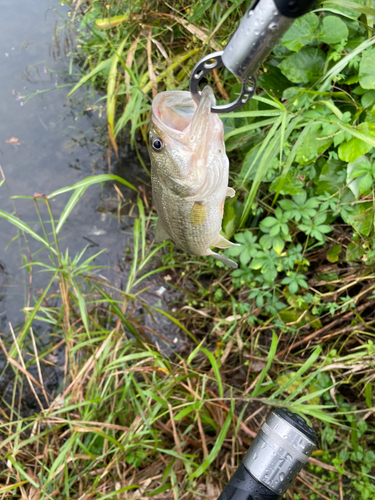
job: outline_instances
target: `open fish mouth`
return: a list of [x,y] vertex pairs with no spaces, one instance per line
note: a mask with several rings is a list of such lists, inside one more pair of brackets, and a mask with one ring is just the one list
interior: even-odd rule
[[180,91],[174,91],[158,94],[155,98],[153,104],[153,121],[152,125],[161,136],[166,136],[176,140],[193,149],[199,144],[204,143],[210,130],[211,108],[215,103],[215,98],[212,89],[207,86],[202,92],[201,99],[199,105],[197,106],[188,92]]

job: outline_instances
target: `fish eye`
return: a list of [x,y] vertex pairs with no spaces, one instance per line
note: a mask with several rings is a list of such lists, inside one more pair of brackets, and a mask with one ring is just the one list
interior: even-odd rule
[[152,149],[156,152],[159,152],[163,150],[164,149],[164,145],[162,140],[160,138],[156,137],[155,137],[151,139],[151,145]]

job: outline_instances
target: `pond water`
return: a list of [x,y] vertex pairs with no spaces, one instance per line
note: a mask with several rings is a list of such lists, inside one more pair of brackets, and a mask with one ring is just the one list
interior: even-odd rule
[[[54,7],[46,0],[3,0],[0,24],[0,165],[7,181],[0,188],[0,210],[10,213],[15,213],[35,231],[43,235],[32,200],[12,199],[12,196],[32,196],[36,193],[49,194],[91,175],[108,173],[107,145],[100,143],[106,129],[106,116],[100,116],[99,108],[104,108],[100,95],[92,95],[87,89],[82,89],[68,99],[67,94],[76,82],[78,69],[70,66],[69,46],[74,40],[62,21],[68,17],[69,6]],[[115,287],[124,288],[131,263],[127,249],[132,248],[134,216],[130,210],[136,201],[137,192],[120,185],[125,204],[118,218],[117,213],[119,199],[111,181],[102,187],[98,184],[88,188],[68,219],[59,235],[62,253],[67,247],[72,258],[88,245],[86,257],[105,250],[93,263],[107,267],[101,272]],[[32,305],[51,277],[34,270],[31,281],[24,267],[27,250],[21,237],[11,242],[17,235],[17,229],[0,217],[0,339],[12,343],[11,326],[15,329],[24,321],[23,308],[30,293]],[[59,339],[50,337],[50,329],[45,323],[34,322],[34,331],[39,347],[61,344],[51,355],[43,380],[51,394],[61,387],[62,375],[65,364],[65,350]],[[141,167],[134,151],[126,143],[121,145],[118,160],[112,155],[111,172],[127,180],[137,188],[149,183],[149,179]],[[152,316],[141,310],[139,314],[152,341],[159,339],[150,332],[154,330],[170,340],[160,347],[168,352],[181,348],[183,341],[176,327],[159,313]],[[146,282],[150,290],[142,296],[150,304],[166,309],[176,296],[163,286],[163,279]],[[6,400],[12,394],[14,373],[10,367],[4,371],[5,357],[0,349],[0,393]],[[28,247],[34,259],[49,263],[47,251],[39,252],[41,245],[28,235]],[[71,193],[50,199],[55,220],[59,217]],[[25,412],[38,410],[33,396],[29,391],[28,399],[23,396]],[[45,205],[40,202],[43,219],[48,219]],[[30,370],[35,378],[40,378],[33,365]]]
[[[72,99],[67,99],[67,94],[77,77],[69,75],[69,59],[65,54],[69,49],[69,33],[56,27],[61,24],[61,16],[66,18],[69,10],[67,6],[55,8],[45,0],[4,0],[2,4],[2,14],[0,22],[0,162],[11,195],[33,196],[37,192],[47,195],[59,188],[70,185],[90,175],[108,172],[106,153],[106,147],[97,143],[101,130],[106,126],[105,117],[99,118],[97,111],[90,110],[95,102],[102,105],[96,96],[87,97],[87,89],[73,95]],[[107,183],[102,191],[99,185],[90,187],[73,211],[61,234],[63,248],[67,246],[72,257],[88,244],[87,256],[107,248],[95,263],[113,267],[122,262],[131,232],[132,218],[119,220],[109,210],[117,207],[117,194],[112,185]],[[21,238],[7,247],[8,243],[18,232],[8,222],[0,219],[0,331],[9,330],[8,323],[15,325],[24,319],[22,311],[28,287],[29,277],[25,271],[20,269],[23,264],[21,253],[26,254]],[[135,154],[130,148],[122,147],[120,159],[112,164],[112,172],[123,177],[136,186],[141,184],[142,171]],[[36,231],[41,232],[33,200],[14,200],[19,217],[33,227]],[[12,213],[14,209],[5,185],[0,186],[0,209]],[[71,193],[52,199],[52,208],[56,219],[59,215]],[[45,277],[34,272],[32,284],[32,292],[38,291],[45,283]],[[126,200],[134,200],[134,192],[124,187],[122,191]],[[41,248],[39,243],[28,237],[31,253]],[[35,93],[39,94],[30,99],[24,98]],[[49,258],[42,253],[41,258]]]
[[[12,196],[32,196],[36,193],[49,194],[58,189],[75,183],[88,176],[108,172],[107,147],[99,142],[106,128],[106,118],[94,107],[103,105],[100,96],[92,95],[84,88],[68,99],[67,94],[77,80],[76,68],[70,68],[70,60],[66,54],[69,50],[70,32],[60,29],[62,18],[67,18],[69,6],[54,7],[46,0],[3,0],[0,22],[0,165],[7,182],[0,186],[0,210],[10,213],[15,213],[38,233],[43,235],[32,200],[14,199],[12,205]],[[99,184],[89,187],[69,217],[60,234],[62,251],[69,247],[69,254],[73,257],[87,245],[86,257],[105,249],[93,264],[108,266],[102,273],[118,288],[124,287],[131,259],[126,259],[126,248],[132,247],[133,219],[128,210],[135,203],[137,194],[124,186],[119,186],[127,205],[123,208],[121,217],[117,218],[118,196],[111,182],[107,182],[102,189]],[[50,278],[44,273],[33,272],[31,284],[28,273],[23,268],[27,252],[22,237],[11,242],[17,235],[17,229],[0,217],[0,339],[12,342],[11,325],[15,330],[24,320],[23,310],[28,292],[35,301]],[[133,151],[126,144],[121,146],[119,158],[112,158],[112,173],[124,178],[137,187],[148,181]],[[63,344],[50,355],[55,365],[49,364],[43,378],[49,392],[53,393],[61,386],[65,356]],[[9,402],[13,390],[14,374],[9,366],[4,372],[5,357],[0,350],[0,395]],[[149,317],[143,319],[146,327],[160,330],[169,337],[172,347],[177,349],[176,329],[166,324],[164,316]],[[56,343],[45,323],[35,322],[34,329],[39,347]],[[168,293],[160,297],[160,284],[147,283],[151,286],[148,296],[149,302],[165,309]],[[71,193],[51,199],[51,204],[55,219],[59,217]],[[39,410],[30,391],[28,395],[23,394],[23,414]],[[27,239],[31,255],[41,249],[41,245],[29,236]],[[48,253],[44,251],[36,254],[34,258],[48,263]],[[42,216],[47,219],[46,209],[41,201]],[[40,378],[33,365],[30,370],[35,378]]]

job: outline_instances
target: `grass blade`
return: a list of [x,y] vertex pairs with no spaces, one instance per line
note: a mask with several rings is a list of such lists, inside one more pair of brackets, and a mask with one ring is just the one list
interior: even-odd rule
[[[281,394],[287,389],[303,375],[311,366],[317,359],[321,353],[322,349],[321,346],[318,346],[311,355],[308,359],[296,373],[290,378],[276,391],[272,395],[270,399],[274,399]],[[288,399],[294,398],[292,394]]]
[[80,199],[83,194],[86,190],[88,186],[85,187],[77,188],[72,195],[65,207],[60,217],[60,218],[56,227],[56,234],[58,234],[63,225],[77,203]]
[[278,342],[278,338],[274,331],[272,335],[272,340],[269,352],[268,354],[266,367],[263,369],[260,375],[256,385],[252,393],[252,397],[257,397],[261,391],[261,385],[267,374],[271,366],[276,353]]
[[134,186],[124,179],[116,175],[110,174],[103,174],[95,176],[90,176],[70,186],[65,187],[55,191],[46,197],[49,199],[55,196],[71,191],[81,188],[108,181],[116,181],[127,186],[135,191],[138,191]]
[[113,56],[110,70],[108,78],[107,93],[107,114],[108,124],[113,138],[114,136],[114,128],[115,112],[116,96],[115,92],[117,72],[117,66],[120,59],[126,43],[128,39],[127,35],[116,51],[114,56]]
[[209,360],[213,369],[218,386],[219,395],[222,399],[224,396],[223,387],[219,368],[218,364],[213,354],[207,349],[202,347],[201,351],[205,353]]
[[16,217],[1,210],[0,211],[0,216],[16,227],[21,231],[28,234],[41,243],[55,254],[57,254],[55,249],[42,237],[34,231],[25,223]]
[[90,72],[79,80],[79,81],[68,94],[67,97],[69,97],[79,88],[86,83],[97,74],[105,70],[111,65],[113,57],[110,58],[100,63]]
[[198,477],[203,474],[216,457],[219,452],[221,448],[229,428],[231,422],[232,416],[232,411],[230,411],[227,416],[213,447],[209,455],[193,474],[190,475],[189,479],[193,478]]

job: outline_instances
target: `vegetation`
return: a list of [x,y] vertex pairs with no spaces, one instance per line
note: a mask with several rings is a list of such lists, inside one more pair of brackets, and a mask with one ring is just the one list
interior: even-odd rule
[[[63,255],[59,249],[59,231],[87,187],[96,182],[129,183],[109,174],[92,178],[33,201],[44,230],[39,234],[13,214],[0,213],[26,237],[39,240],[42,253],[26,258],[27,273],[40,267],[51,276],[49,286],[25,306],[25,322],[15,331],[3,332],[1,345],[14,381],[10,397],[3,397],[0,417],[1,497],[40,498],[214,498],[232,474],[271,406],[286,406],[306,417],[319,433],[319,448],[287,496],[292,499],[368,499],[375,495],[375,404],[374,287],[375,75],[373,30],[375,7],[371,1],[330,0],[294,23],[261,69],[256,96],[240,111],[224,116],[226,146],[231,162],[231,183],[238,194],[226,204],[223,225],[224,234],[241,244],[225,251],[241,265],[232,273],[213,260],[188,258],[167,242],[155,247],[149,226],[155,219],[139,199],[134,227],[134,245],[126,290],[119,290],[97,275],[93,257]],[[82,75],[73,90],[88,83],[105,92],[110,146],[116,154],[123,140],[130,139],[147,171],[147,161],[139,154],[142,138],[145,143],[152,95],[163,89],[186,89],[192,67],[205,53],[222,49],[246,8],[242,1],[167,2],[111,0],[107,2],[72,2],[70,19],[77,23],[77,52],[70,55],[81,63]],[[32,329],[37,322],[48,325],[53,335],[66,346],[65,378],[61,393],[49,396],[43,383],[43,370],[50,362],[52,346],[38,350]],[[142,321],[141,310],[162,315],[186,334],[185,349],[167,357],[164,337],[154,345],[147,336],[152,333]],[[148,304],[145,295],[151,277],[184,294],[174,303],[175,314]],[[234,98],[240,84],[224,70],[213,73],[209,81],[220,97],[219,102]],[[61,215],[52,214],[48,200],[71,189],[73,193]],[[27,383],[38,405],[38,410],[25,418],[21,404]],[[39,204],[46,205],[48,219],[41,215]],[[38,255],[49,252],[49,264]]]

